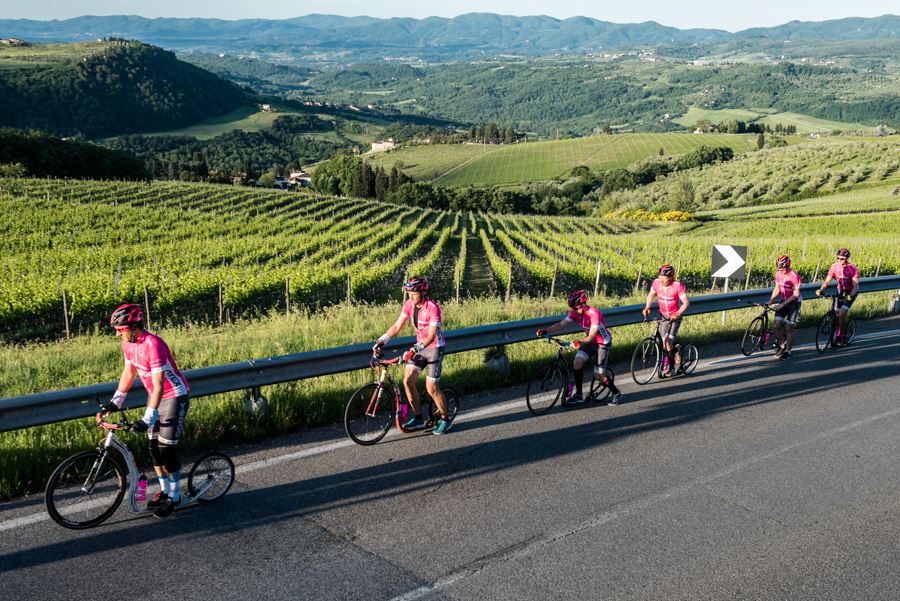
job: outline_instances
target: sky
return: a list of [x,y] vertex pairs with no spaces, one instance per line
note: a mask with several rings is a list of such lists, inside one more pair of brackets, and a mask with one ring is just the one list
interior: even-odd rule
[[152,2],[123,0],[4,0],[0,13],[0,19],[16,19],[23,18],[40,20],[63,19],[84,15],[138,15],[148,17],[207,17],[233,20],[251,18],[277,19],[290,18],[313,13],[355,16],[423,18],[429,16],[451,17],[471,12],[488,12],[509,15],[547,15],[559,18],[582,16],[618,23],[636,23],[650,20],[678,28],[712,28],[732,31],[783,24],[792,20],[819,21],[848,17],[873,17],[885,14],[900,14],[900,4],[895,0],[757,0],[750,2],[724,2],[720,0],[634,0],[626,3],[598,0],[568,0],[564,3],[545,0],[473,0],[447,1],[421,0],[417,3],[406,0],[271,0],[262,3],[230,0],[156,0]]

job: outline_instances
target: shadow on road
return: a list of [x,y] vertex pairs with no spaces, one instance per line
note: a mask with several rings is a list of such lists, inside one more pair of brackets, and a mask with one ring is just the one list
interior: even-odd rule
[[[508,469],[525,464],[598,448],[622,438],[696,422],[724,412],[762,404],[785,402],[802,397],[815,397],[819,392],[839,387],[852,391],[856,383],[870,383],[899,375],[900,365],[896,359],[900,342],[869,341],[831,353],[802,352],[787,362],[764,359],[737,365],[702,366],[697,376],[641,387],[628,392],[628,403],[611,415],[608,408],[588,405],[574,411],[585,416],[583,422],[555,430],[486,441],[424,455],[260,489],[232,492],[214,506],[187,511],[167,521],[139,518],[120,521],[117,529],[102,526],[67,540],[0,555],[0,573],[115,549],[122,550],[171,537],[205,537],[211,534],[234,533],[346,507],[350,507]],[[479,428],[533,418],[524,413],[496,415],[457,425],[458,430]],[[687,393],[687,398],[646,405],[647,400]],[[760,377],[762,371],[767,379],[776,373],[783,376],[776,385]]]

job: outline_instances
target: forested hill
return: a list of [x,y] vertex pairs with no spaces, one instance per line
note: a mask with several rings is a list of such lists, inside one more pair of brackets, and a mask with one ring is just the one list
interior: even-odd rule
[[178,60],[172,52],[139,42],[113,41],[0,48],[0,126],[38,129],[65,136],[80,135],[96,137],[178,128],[229,112],[252,101],[243,89],[200,68]]
[[775,27],[749,29],[735,33],[712,29],[680,29],[653,22],[622,24],[581,17],[558,19],[546,16],[510,16],[487,13],[470,13],[451,18],[430,17],[425,19],[352,17],[313,15],[281,20],[254,19],[231,21],[217,19],[183,18],[150,19],[133,16],[87,16],[58,21],[0,20],[0,34],[32,41],[63,41],[82,40],[99,35],[136,38],[171,49],[210,52],[254,52],[259,55],[304,56],[304,61],[348,63],[392,57],[431,60],[469,59],[508,53],[526,56],[578,53],[659,44],[682,46],[758,38],[825,41],[846,40],[868,40],[900,37],[900,17],[889,15],[873,18],[851,18],[817,22],[793,22]]

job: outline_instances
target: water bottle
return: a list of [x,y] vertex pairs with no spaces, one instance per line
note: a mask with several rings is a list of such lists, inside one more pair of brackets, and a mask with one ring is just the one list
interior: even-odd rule
[[568,383],[566,389],[564,400],[568,400],[572,395],[574,388],[574,384],[572,383]]
[[141,474],[137,482],[137,486],[136,499],[139,502],[144,502],[146,498],[147,483],[147,479],[145,475]]

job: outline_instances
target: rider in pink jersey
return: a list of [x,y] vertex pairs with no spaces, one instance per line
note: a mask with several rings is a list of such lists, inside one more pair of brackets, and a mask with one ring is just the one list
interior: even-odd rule
[[143,418],[133,424],[133,430],[140,432],[148,432],[150,451],[161,489],[147,504],[159,518],[168,516],[180,502],[180,472],[181,464],[177,449],[189,404],[189,385],[177,367],[170,351],[162,339],[143,329],[143,309],[138,304],[124,304],[115,310],[110,319],[110,324],[121,339],[125,363],[115,394],[104,406],[104,411],[113,412],[122,408],[134,381],[135,375],[139,377],[147,393],[147,403]]
[[775,285],[770,298],[769,304],[773,304],[780,295],[781,300],[775,308],[774,327],[777,343],[775,353],[776,357],[785,360],[790,358],[793,344],[796,324],[799,319],[802,297],[800,293],[801,279],[798,273],[790,269],[792,261],[788,255],[782,255],[776,261]]
[[403,355],[404,361],[408,361],[404,376],[404,386],[414,414],[403,426],[407,430],[421,429],[425,427],[417,385],[421,372],[426,369],[426,390],[436,403],[440,416],[432,433],[440,435],[446,433],[452,427],[452,420],[448,415],[445,397],[439,386],[445,343],[441,320],[441,311],[437,303],[428,297],[430,287],[426,277],[414,277],[403,285],[409,296],[397,320],[376,342],[373,350],[378,353],[384,345],[400,332],[407,321],[411,321],[416,334],[417,343]]
[[850,261],[850,250],[841,247],[837,254],[837,260],[831,267],[821,287],[817,290],[816,294],[821,295],[833,279],[837,280],[838,307],[837,312],[837,328],[834,344],[840,346],[846,342],[846,331],[848,320],[848,313],[859,290],[859,271]]
[[583,395],[583,371],[585,363],[596,353],[597,362],[594,372],[594,378],[603,382],[612,392],[608,405],[618,405],[621,400],[621,392],[615,385],[610,373],[607,368],[608,357],[612,342],[612,336],[599,309],[589,306],[587,292],[579,288],[571,292],[568,301],[570,312],[561,321],[546,328],[537,330],[535,335],[542,336],[557,331],[574,323],[578,323],[586,336],[581,340],[576,340],[571,343],[578,350],[573,361],[573,369],[576,392],[570,399],[564,399],[564,404],[574,405],[584,402]]
[[664,348],[668,356],[668,363],[663,374],[664,378],[671,375],[673,366],[680,364],[681,360],[680,354],[676,353],[675,338],[680,327],[682,314],[686,311],[690,304],[685,288],[681,282],[674,279],[675,271],[671,264],[664,264],[658,271],[659,277],[652,282],[646,301],[646,305],[642,312],[645,318],[649,315],[652,302],[657,297],[660,312],[668,321],[659,324],[659,332],[663,342]]

